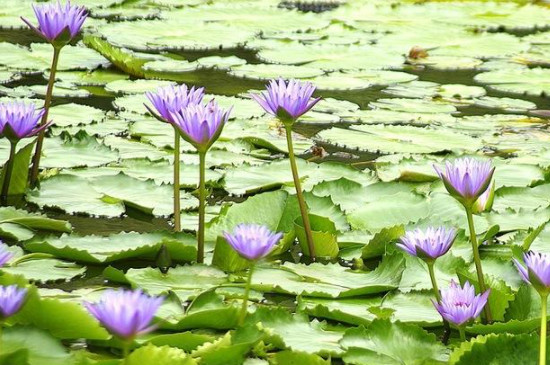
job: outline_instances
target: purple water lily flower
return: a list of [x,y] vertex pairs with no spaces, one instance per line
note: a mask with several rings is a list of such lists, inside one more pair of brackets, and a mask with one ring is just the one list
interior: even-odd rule
[[8,246],[0,242],[0,267],[3,266],[13,258],[14,254],[8,250]]
[[437,310],[445,320],[458,326],[460,326],[478,317],[483,309],[487,302],[490,291],[489,289],[483,293],[478,295],[475,294],[475,288],[468,282],[465,283],[463,287],[457,285],[455,281],[451,279],[451,283],[449,288],[440,291],[441,295],[441,303],[431,300]]
[[467,157],[457,159],[452,163],[447,161],[444,171],[434,165],[436,171],[442,180],[449,193],[467,207],[471,207],[475,202],[489,187],[495,169],[492,165],[491,161],[487,160],[479,160]]
[[55,45],[62,46],[66,44],[77,35],[87,17],[87,13],[85,8],[81,6],[71,5],[70,0],[63,4],[59,0],[55,3],[51,3],[36,5],[32,5],[38,22],[38,27],[33,26],[29,21],[23,18],[22,19],[27,25],[39,35],[49,42]]
[[95,303],[84,302],[84,305],[88,310],[108,331],[124,340],[133,340],[136,336],[150,332],[156,328],[151,322],[163,301],[164,297],[151,297],[145,294],[140,290],[129,290],[122,289],[118,290],[109,290],[104,293],[99,302]]
[[36,135],[41,131],[48,127],[50,123],[47,123],[41,126],[39,124],[44,113],[44,109],[37,109],[33,103],[27,104],[20,102],[9,102],[7,103],[0,103],[0,137],[5,137],[11,141],[17,141],[23,138],[31,137]]
[[9,286],[0,286],[0,317],[2,320],[12,316],[18,312],[22,307],[25,301],[27,293],[27,288],[21,288],[16,285],[11,285]]
[[232,233],[224,232],[224,236],[227,241],[237,253],[247,259],[252,260],[258,260],[267,256],[284,235],[281,233],[274,233],[265,226],[256,224],[240,224],[235,227]]
[[523,259],[525,266],[516,259],[514,261],[524,281],[531,283],[536,290],[540,292],[550,292],[550,254],[542,253],[538,253],[531,251],[524,254]]
[[[171,113],[177,113],[191,105],[201,103],[204,96],[204,87],[197,88],[193,87],[189,88],[186,84],[176,86],[172,85],[158,88],[156,92],[147,92],[146,95],[160,115],[160,117],[166,121],[172,123],[173,121]],[[153,111],[149,110],[153,115],[155,115]]]
[[217,139],[221,133],[223,128],[229,117],[231,109],[227,110],[221,109],[213,99],[207,104],[192,104],[178,112],[171,113],[173,125],[177,127],[183,139],[190,143],[200,151],[206,151]]
[[433,260],[447,253],[455,240],[457,233],[456,229],[452,228],[440,227],[437,228],[429,227],[425,230],[418,228],[412,231],[407,231],[401,239],[401,243],[398,243],[397,246],[411,255],[427,260]]
[[259,103],[265,111],[280,118],[283,123],[291,123],[295,121],[301,116],[311,109],[314,105],[320,101],[320,98],[311,99],[316,88],[311,82],[304,82],[292,79],[287,82],[280,77],[278,80],[271,80],[266,88],[267,92],[262,92],[261,95],[257,95],[251,94],[251,97]]

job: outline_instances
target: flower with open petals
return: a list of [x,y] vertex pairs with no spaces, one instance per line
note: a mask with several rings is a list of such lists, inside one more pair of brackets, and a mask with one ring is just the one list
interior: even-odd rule
[[281,233],[272,233],[266,226],[255,224],[240,224],[235,227],[233,233],[224,232],[224,236],[227,241],[238,254],[247,259],[252,260],[258,260],[267,256],[284,235]]
[[490,289],[481,294],[477,295],[475,293],[475,288],[468,282],[465,283],[463,287],[457,285],[455,281],[451,280],[450,287],[440,291],[441,295],[441,302],[439,303],[432,301],[435,307],[444,319],[453,324],[460,326],[478,317],[483,309],[487,302],[490,291]]
[[22,307],[25,301],[27,293],[27,288],[21,288],[16,285],[11,285],[9,286],[0,286],[0,319],[4,320],[5,319],[12,316],[18,312]]
[[466,157],[457,159],[452,163],[447,161],[444,171],[436,166],[434,168],[442,180],[446,188],[451,195],[469,209],[476,201],[489,187],[495,169],[489,160],[480,160]]
[[20,102],[9,102],[7,103],[0,103],[0,137],[5,137],[11,141],[17,141],[23,138],[31,137],[37,135],[39,132],[48,127],[49,124],[39,125],[40,121],[44,112],[42,109],[36,109],[35,105],[31,103],[27,104]]
[[0,242],[0,267],[3,266],[9,261],[13,258],[14,254],[8,250],[8,246]]
[[124,340],[131,340],[139,335],[147,333],[155,329],[151,322],[163,301],[163,297],[151,297],[145,294],[140,290],[129,290],[121,289],[119,290],[109,290],[104,293],[99,302],[95,303],[86,302],[84,304],[88,310],[108,331]]
[[87,13],[84,7],[73,5],[68,1],[63,5],[59,0],[56,2],[37,5],[32,5],[38,22],[38,27],[33,26],[29,21],[23,18],[22,19],[26,24],[40,36],[55,46],[62,47],[71,41],[79,32],[83,24],[87,17]]
[[[183,84],[177,86],[171,85],[158,88],[156,92],[147,92],[146,95],[156,109],[160,116],[164,121],[172,123],[173,121],[171,113],[177,113],[191,105],[201,103],[204,96],[204,88],[195,88],[194,86],[190,88],[187,85]],[[146,106],[153,115],[156,114]]]
[[412,255],[425,260],[433,260],[447,253],[452,245],[458,232],[453,228],[439,227],[440,228],[429,227],[425,230],[418,228],[412,231],[407,231],[401,239],[401,243],[397,244],[397,246]]
[[207,151],[218,138],[222,131],[224,126],[228,120],[231,109],[227,110],[221,109],[213,99],[207,104],[192,104],[178,112],[172,112],[171,115],[173,121],[172,124],[176,126],[182,138],[194,146],[200,151]]
[[312,99],[312,95],[316,88],[311,82],[304,82],[292,79],[287,82],[281,78],[277,80],[271,80],[266,88],[267,90],[258,95],[251,94],[251,97],[259,103],[265,111],[279,118],[284,123],[293,123],[301,116],[311,109],[321,98]]
[[524,254],[523,259],[525,266],[517,260],[514,259],[516,265],[524,281],[531,283],[536,290],[543,293],[550,293],[550,254],[542,253],[538,253],[531,251]]

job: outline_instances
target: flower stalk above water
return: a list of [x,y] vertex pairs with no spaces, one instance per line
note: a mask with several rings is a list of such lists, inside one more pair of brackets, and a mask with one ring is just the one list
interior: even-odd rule
[[10,143],[10,154],[4,169],[4,177],[0,198],[3,205],[7,205],[7,200],[9,193],[9,188],[16,155],[16,146],[21,139],[32,137],[43,132],[48,127],[49,123],[41,124],[39,123],[46,111],[36,109],[34,104],[26,104],[22,102],[11,102],[9,103],[0,103],[0,137],[6,138]]
[[[61,49],[77,36],[87,16],[86,8],[73,5],[68,1],[63,5],[59,0],[55,3],[50,3],[38,5],[32,5],[39,25],[35,26],[27,20],[23,18],[22,19],[34,32],[52,45],[54,51],[50,71],[49,79],[43,107],[44,111],[40,125],[43,126],[47,124],[48,114],[52,99],[53,90]],[[30,183],[33,188],[38,182],[39,167],[45,133],[43,129],[39,134],[32,161],[33,161],[30,178]]]
[[251,94],[251,97],[268,113],[278,118],[285,128],[289,157],[296,192],[308,246],[308,254],[314,262],[316,258],[315,249],[307,207],[303,194],[301,183],[295,157],[292,138],[292,127],[297,120],[319,102],[321,98],[311,98],[316,88],[312,83],[295,80],[284,81],[281,77],[277,80],[271,80],[267,86],[265,91],[258,95]]
[[[479,210],[476,204],[480,198],[489,189],[495,169],[490,160],[479,160],[467,157],[457,159],[452,163],[447,161],[444,169],[433,166],[443,182],[449,194],[464,206],[466,213],[469,229],[470,239],[479,286],[481,292],[487,292],[487,287],[485,283],[473,218],[473,213]],[[492,317],[489,303],[484,308],[485,322],[492,323]],[[483,208],[485,209],[490,199],[490,192]]]
[[548,296],[550,292],[550,254],[536,253],[532,251],[523,255],[523,263],[520,263],[518,260],[514,259],[516,265],[519,271],[521,276],[524,281],[531,284],[539,294],[541,299],[541,327],[540,334],[539,357],[539,364],[542,365],[546,364],[546,349],[547,327],[547,306]]
[[242,257],[250,261],[251,265],[248,273],[244,296],[238,323],[242,327],[247,313],[248,301],[251,285],[252,277],[256,262],[267,256],[274,249],[275,245],[279,242],[283,235],[282,233],[273,233],[265,226],[254,224],[241,224],[236,226],[232,233],[224,232],[224,237],[229,245]]
[[140,335],[148,333],[154,330],[156,326],[150,324],[164,299],[163,297],[152,297],[145,294],[140,290],[133,290],[120,289],[118,290],[107,290],[103,295],[99,301],[95,303],[85,302],[84,305],[93,316],[113,335],[119,338],[123,343],[123,354],[125,362],[129,353],[129,349],[135,338]]
[[163,122],[172,124],[174,128],[174,141],[173,184],[173,200],[174,230],[177,232],[181,231],[180,187],[180,155],[181,151],[180,142],[180,135],[172,117],[172,113],[176,113],[193,104],[197,104],[202,101],[204,94],[204,88],[187,87],[187,85],[171,86],[161,87],[155,92],[150,92],[146,93],[147,98],[149,99],[158,113],[158,115],[146,105],[146,107],[152,115]]
[[221,109],[213,99],[206,104],[192,104],[181,110],[170,114],[173,125],[183,139],[195,147],[199,155],[199,215],[197,258],[197,263],[204,263],[204,244],[206,193],[206,155],[208,151],[213,144],[219,137],[224,127],[228,120],[231,109],[227,110]]

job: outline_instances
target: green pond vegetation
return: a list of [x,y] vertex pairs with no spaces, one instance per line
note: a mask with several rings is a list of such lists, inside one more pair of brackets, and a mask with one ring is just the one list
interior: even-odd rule
[[[80,303],[97,300],[107,287],[128,286],[167,298],[156,316],[157,330],[137,339],[126,365],[173,365],[470,364],[536,364],[538,357],[540,300],[535,290],[523,282],[512,261],[522,247],[550,254],[550,132],[550,7],[546,1],[463,1],[361,0],[321,1],[237,0],[78,0],[90,11],[81,36],[62,50],[49,118],[52,122],[44,144],[39,188],[28,188],[27,177],[35,139],[19,142],[10,189],[10,206],[0,207],[0,238],[11,246],[16,262],[1,269],[0,285],[34,283],[23,311],[7,321],[0,345],[0,365],[120,365],[120,346]],[[464,208],[448,194],[432,166],[460,156],[490,157],[495,167],[495,199],[491,210],[474,215],[487,286],[491,288],[492,325],[475,322],[466,328],[466,342],[453,332],[448,344],[442,344],[443,322],[432,303],[432,285],[426,264],[394,246],[406,230],[429,225],[449,225],[460,229],[451,251],[434,264],[439,287],[447,287],[452,279],[477,283]],[[206,87],[205,101],[213,98],[224,108],[234,107],[229,121],[207,157],[206,264],[193,264],[197,255],[199,157],[191,145],[181,140],[181,188],[182,232],[173,232],[171,220],[174,131],[147,113],[145,92],[178,82]],[[35,20],[30,0],[0,1],[0,101],[23,100],[43,105],[53,48],[31,32],[19,16]],[[307,246],[289,163],[284,127],[249,97],[278,76],[313,82],[322,100],[294,126],[293,140],[319,258],[314,264],[300,252]],[[221,235],[241,223],[258,223],[285,234],[275,252],[255,267],[248,316],[243,327],[237,324],[249,264],[232,251]],[[1,139],[2,162],[8,158],[9,143]]]

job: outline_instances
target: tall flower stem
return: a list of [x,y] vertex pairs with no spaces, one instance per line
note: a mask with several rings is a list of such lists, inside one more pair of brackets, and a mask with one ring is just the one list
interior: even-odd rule
[[[62,49],[58,47],[54,47],[53,59],[51,64],[50,73],[44,104],[44,113],[42,117],[40,125],[42,126],[47,123],[49,110],[51,104],[52,98],[53,90],[59,57],[61,50]],[[43,143],[45,135],[45,130],[43,130],[39,133],[38,137],[34,155],[30,179],[30,183],[31,187],[35,187],[37,183],[38,179],[39,168]]]
[[128,359],[130,352],[130,347],[133,340],[131,341],[123,341],[122,349],[123,353],[123,365],[125,365],[128,363]]
[[463,326],[459,326],[459,331],[460,339],[461,341],[465,341],[466,340],[465,331]]
[[[442,302],[441,301],[441,297],[440,292],[438,288],[437,281],[436,282],[434,267],[435,261],[427,261],[428,268],[431,281],[434,293],[434,295],[438,303]],[[443,342],[446,343],[450,334],[450,326],[448,322],[444,319],[443,318],[443,322],[445,333],[443,337]]]
[[204,263],[204,241],[205,219],[206,192],[205,181],[206,180],[205,175],[206,163],[205,165],[206,151],[199,151],[200,168],[199,187],[199,215],[198,238],[197,259],[197,263]]
[[174,126],[174,133],[175,137],[174,142],[174,161],[173,174],[174,172],[173,181],[173,193],[174,221],[174,230],[177,232],[181,231],[181,219],[180,196],[180,137],[179,133]]
[[307,242],[309,251],[309,255],[314,262],[316,258],[314,243],[307,208],[303,194],[296,161],[293,147],[292,136],[292,128],[291,124],[285,124],[287,144],[288,145],[289,157],[295,187],[300,210],[304,227]]
[[[481,294],[487,290],[482,269],[481,261],[479,251],[475,229],[473,220],[473,216],[472,212],[470,208],[466,208],[466,211],[469,228],[470,236],[470,240],[472,245],[472,249],[474,258],[479,285],[480,290]],[[492,318],[489,301],[488,301],[484,308],[485,320],[486,323],[492,323]]]
[[541,323],[540,340],[540,344],[539,365],[546,365],[546,348],[547,326],[547,303],[548,293],[542,293],[541,296]]
[[252,276],[254,271],[255,265],[253,261],[249,269],[247,281],[246,283],[244,296],[242,305],[238,321],[238,325],[241,326],[243,325],[247,314],[248,305],[248,301],[251,287]]
[[10,142],[10,151],[9,158],[6,163],[5,167],[4,178],[1,194],[1,204],[6,206],[8,202],[9,188],[10,184],[15,160],[16,148],[17,142]]

